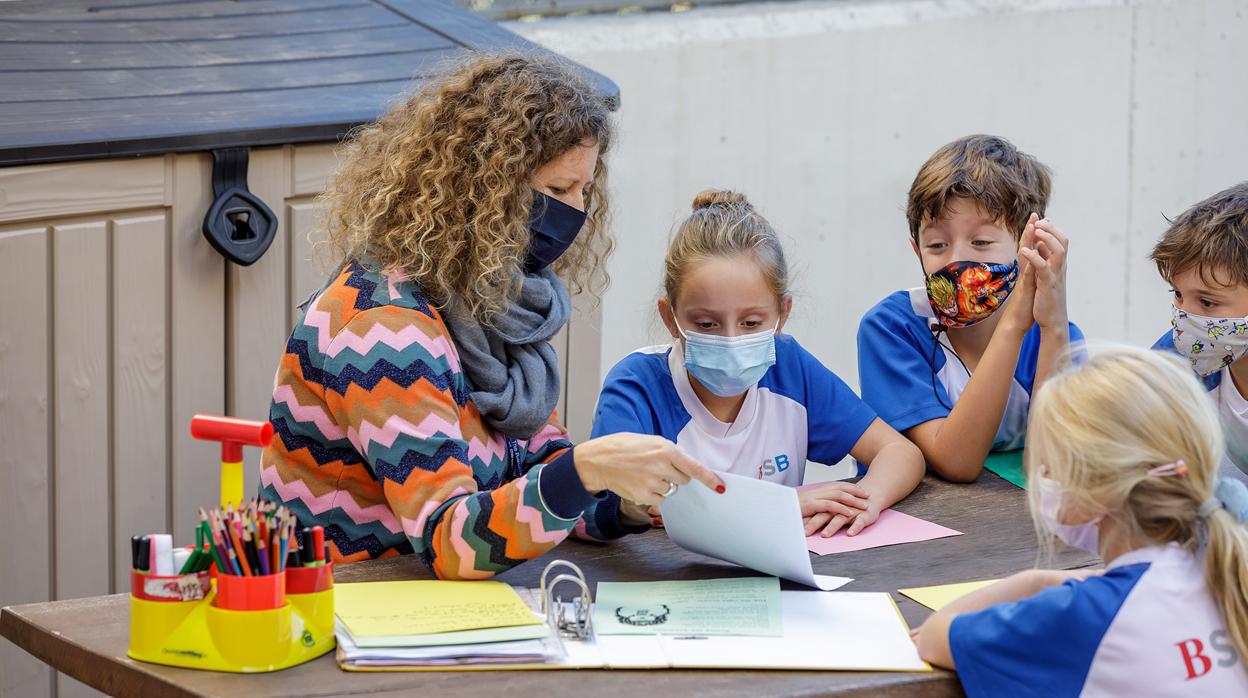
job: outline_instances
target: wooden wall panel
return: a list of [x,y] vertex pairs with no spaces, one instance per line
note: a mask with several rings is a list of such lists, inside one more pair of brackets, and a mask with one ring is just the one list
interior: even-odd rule
[[324,254],[316,254],[315,246],[318,241],[324,239],[322,209],[315,200],[308,198],[290,200],[287,206],[287,219],[290,229],[290,283],[287,327],[291,328],[299,313],[295,306],[305,300],[324,283],[329,272],[323,265]]
[[[110,296],[111,223],[108,219],[53,225],[53,330],[52,352],[54,364],[55,422],[54,449],[55,597],[61,599],[98,595],[110,591],[115,536],[112,526],[112,429],[110,407],[112,354]],[[63,676],[58,676],[57,696],[99,695]]]
[[109,221],[90,221],[53,226],[53,345],[55,405],[54,459],[56,560],[55,591],[56,598],[75,598],[108,592],[111,578],[111,465],[109,392],[110,388]]
[[291,187],[289,191],[291,196],[316,196],[326,190],[338,164],[337,155],[338,147],[334,144],[325,143],[294,146],[292,155],[293,161],[291,171]]
[[[250,190],[273,210],[279,221],[278,232],[271,246],[259,260],[247,268],[228,263],[227,313],[229,329],[227,351],[228,409],[231,416],[249,419],[267,420],[275,371],[290,330],[287,321],[290,303],[288,257],[290,245],[285,203],[290,185],[290,148],[266,148],[251,151],[248,177]],[[259,486],[259,455],[256,449],[248,448],[244,450],[245,468],[245,496],[254,496]]]
[[[0,536],[0,606],[50,600],[51,593],[52,540],[50,518],[50,369],[49,340],[51,317],[49,277],[50,255],[47,226],[0,231],[0,260],[4,260],[0,282],[0,376],[0,502],[0,531],[9,532]],[[0,641],[0,697],[29,698],[48,695],[51,685],[51,669],[7,641]]]
[[64,218],[69,216],[165,205],[167,201],[165,183],[165,160],[159,156],[136,159],[54,164],[19,167],[0,168],[0,223],[49,218]]
[[562,375],[565,383],[566,404],[565,423],[574,442],[579,442],[589,438],[600,389],[602,329],[601,303],[596,303],[588,293],[573,297],[573,313],[568,326],[568,347],[567,360],[561,364]]
[[112,395],[114,478],[114,592],[126,591],[129,585],[130,551],[128,540],[132,535],[169,530],[168,473],[169,412],[168,399],[168,286],[167,249],[169,222],[166,210],[151,214],[114,220],[113,257],[113,391]]
[[190,544],[199,506],[212,505],[219,499],[220,448],[213,443],[195,440],[189,434],[190,418],[197,412],[225,413],[225,261],[202,236],[201,223],[212,200],[210,155],[204,154],[176,156],[171,169],[172,209],[167,263],[170,289],[170,352],[168,358],[171,407],[169,499],[172,505],[172,530],[177,544]]

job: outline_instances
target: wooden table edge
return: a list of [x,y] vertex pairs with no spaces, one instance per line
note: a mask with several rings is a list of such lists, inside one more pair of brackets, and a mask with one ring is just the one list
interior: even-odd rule
[[50,667],[111,696],[136,696],[157,695],[196,698],[197,694],[188,692],[184,689],[144,670],[140,663],[123,656],[110,668],[100,669],[99,654],[64,635],[53,636],[41,630],[17,611],[17,606],[0,607],[0,635],[16,646]]
[[[0,636],[50,667],[107,694],[121,697],[155,695],[196,698],[200,695],[145,670],[141,662],[124,657],[112,658],[104,656],[63,635],[50,635],[22,615],[18,606],[0,607]],[[960,690],[960,683],[953,672],[935,668],[932,672],[818,672],[833,674],[857,674],[862,680],[832,693],[802,693],[805,697],[824,696],[875,696],[926,695],[928,691],[937,690],[944,692]],[[665,669],[657,673],[679,673],[704,671],[699,669]],[[779,678],[791,672],[776,670],[774,674]],[[100,660],[113,660],[106,666]],[[761,670],[740,670],[756,673]]]

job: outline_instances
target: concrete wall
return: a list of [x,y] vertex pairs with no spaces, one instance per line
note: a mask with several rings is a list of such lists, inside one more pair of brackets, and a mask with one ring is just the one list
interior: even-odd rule
[[1168,293],[1146,256],[1170,216],[1216,190],[1248,177],[1248,0],[1132,1],[888,1],[756,4],[653,14],[572,18],[508,24],[508,28],[610,76],[622,87],[621,138],[611,164],[618,249],[610,264],[614,282],[603,302],[602,374],[631,349],[664,337],[653,310],[659,288],[662,253],[672,224],[686,213],[693,194],[707,186],[742,189],[785,235],[797,275],[793,334],[852,385],[857,385],[854,335],[861,315],[888,292],[921,283],[918,264],[910,251],[903,212],[906,192],[918,167],[937,147],[961,135],[984,132],[1003,135],[1054,168],[1055,182],[1050,214],[1072,239],[1069,279],[1070,316],[1092,337],[1148,344],[1168,328]]

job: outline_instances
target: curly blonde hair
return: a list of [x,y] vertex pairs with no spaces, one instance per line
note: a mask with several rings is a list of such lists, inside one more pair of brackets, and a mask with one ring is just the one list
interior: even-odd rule
[[607,233],[608,206],[606,157],[613,137],[609,100],[595,91],[580,69],[554,56],[512,52],[472,56],[442,72],[375,122],[358,130],[347,144],[339,170],[323,198],[327,205],[327,241],[337,253],[337,261],[354,259],[414,281],[441,308],[457,298],[478,321],[489,323],[518,292],[522,265],[530,243],[529,219],[534,197],[530,184],[534,171],[579,145],[599,146],[594,179],[584,192],[587,222],[573,245],[554,265],[554,271],[568,281],[574,294],[588,289],[597,296],[609,281],[603,264],[613,245]]

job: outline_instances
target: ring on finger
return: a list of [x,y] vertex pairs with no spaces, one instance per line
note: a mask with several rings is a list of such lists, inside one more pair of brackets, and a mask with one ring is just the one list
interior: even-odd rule
[[668,482],[669,486],[665,492],[661,493],[661,497],[667,498],[673,495],[678,489],[677,483],[673,482]]

